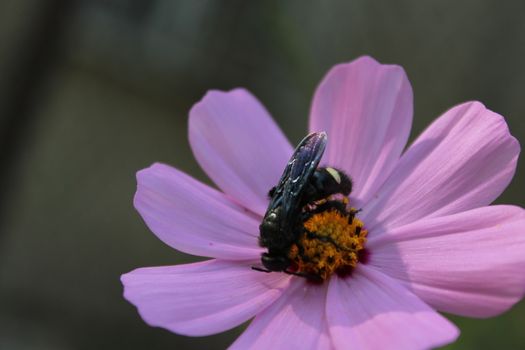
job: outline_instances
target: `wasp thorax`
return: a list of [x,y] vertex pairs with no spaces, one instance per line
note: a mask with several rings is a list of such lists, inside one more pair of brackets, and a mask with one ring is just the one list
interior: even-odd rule
[[297,272],[309,276],[314,280],[324,281],[335,273],[341,276],[348,275],[357,264],[363,251],[366,240],[367,232],[363,227],[363,223],[355,217],[357,211],[353,208],[346,209],[348,205],[348,198],[340,200],[326,200],[316,203],[318,210],[310,208],[311,214],[307,215],[303,223],[304,230],[296,242],[291,247],[288,257],[292,261]]

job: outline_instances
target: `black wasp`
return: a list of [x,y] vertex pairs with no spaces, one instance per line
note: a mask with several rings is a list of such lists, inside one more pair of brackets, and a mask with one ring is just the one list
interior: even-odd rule
[[[264,268],[252,267],[256,270],[266,272],[284,272],[305,277],[310,277],[294,270],[292,263],[288,256],[291,247],[304,232],[303,223],[307,216],[312,214],[310,208],[315,202],[336,194],[349,195],[352,189],[352,183],[349,177],[340,171],[333,168],[323,167],[317,168],[326,147],[327,137],[326,132],[316,132],[308,135],[300,142],[286,166],[277,185],[269,191],[270,203],[260,226],[259,244],[269,250],[260,256]],[[343,205],[341,201],[329,201],[324,204],[338,206]],[[318,207],[317,210],[325,210]]]

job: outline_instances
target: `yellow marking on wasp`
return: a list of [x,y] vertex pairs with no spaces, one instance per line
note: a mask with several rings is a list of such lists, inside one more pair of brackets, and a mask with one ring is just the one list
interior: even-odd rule
[[339,184],[341,183],[341,177],[339,173],[336,169],[329,167],[325,167],[326,171],[334,178],[338,185]]
[[316,276],[323,280],[325,280],[338,271],[349,271],[357,265],[359,257],[359,251],[363,249],[366,242],[367,231],[363,227],[363,223],[359,219],[355,218],[349,224],[349,218],[352,214],[343,214],[335,209],[331,209],[326,211],[315,214],[310,218],[304,222],[304,228],[312,234],[305,233],[299,239],[296,244],[292,245],[291,249],[288,256],[297,266],[297,271]]

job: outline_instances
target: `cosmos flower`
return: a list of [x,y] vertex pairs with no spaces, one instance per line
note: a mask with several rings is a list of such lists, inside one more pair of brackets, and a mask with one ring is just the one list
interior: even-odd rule
[[459,335],[458,329],[436,311],[472,317],[489,317],[502,313],[522,298],[525,292],[525,214],[522,208],[509,205],[488,205],[502,193],[512,179],[520,150],[518,142],[510,134],[504,119],[478,102],[468,102],[450,109],[429,126],[404,152],[412,122],[413,103],[411,87],[403,68],[393,65],[383,65],[369,57],[362,57],[352,62],[335,66],[325,77],[315,92],[310,117],[309,131],[327,131],[328,143],[321,165],[339,168],[353,179],[354,187],[349,199],[350,206],[362,209],[357,215],[368,232],[365,248],[367,253],[347,276],[331,275],[322,283],[311,283],[308,279],[280,272],[264,273],[250,268],[261,264],[260,257],[265,250],[258,245],[259,227],[268,205],[268,190],[276,185],[294,149],[263,107],[247,90],[237,89],[227,92],[211,91],[190,110],[189,139],[195,158],[220,190],[214,189],[167,165],[156,164],[137,173],[138,186],[134,204],[149,228],[166,244],[185,253],[213,258],[203,262],[176,266],[139,268],[122,276],[125,298],[135,305],[145,322],[183,335],[202,336],[224,331],[254,318],[246,330],[232,345],[232,349],[330,349],[417,349],[434,347],[453,342]]

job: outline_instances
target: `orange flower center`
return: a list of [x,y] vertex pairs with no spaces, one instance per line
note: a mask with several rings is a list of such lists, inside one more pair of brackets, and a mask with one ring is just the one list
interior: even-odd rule
[[[353,208],[343,211],[334,208],[330,208],[324,211],[315,212],[303,222],[305,231],[291,248],[288,256],[293,263],[297,272],[316,277],[321,281],[328,279],[332,274],[345,275],[349,274],[358,262],[366,241],[367,232],[364,228],[364,223],[355,217],[357,211]],[[345,197],[342,201],[346,206],[349,200]]]

